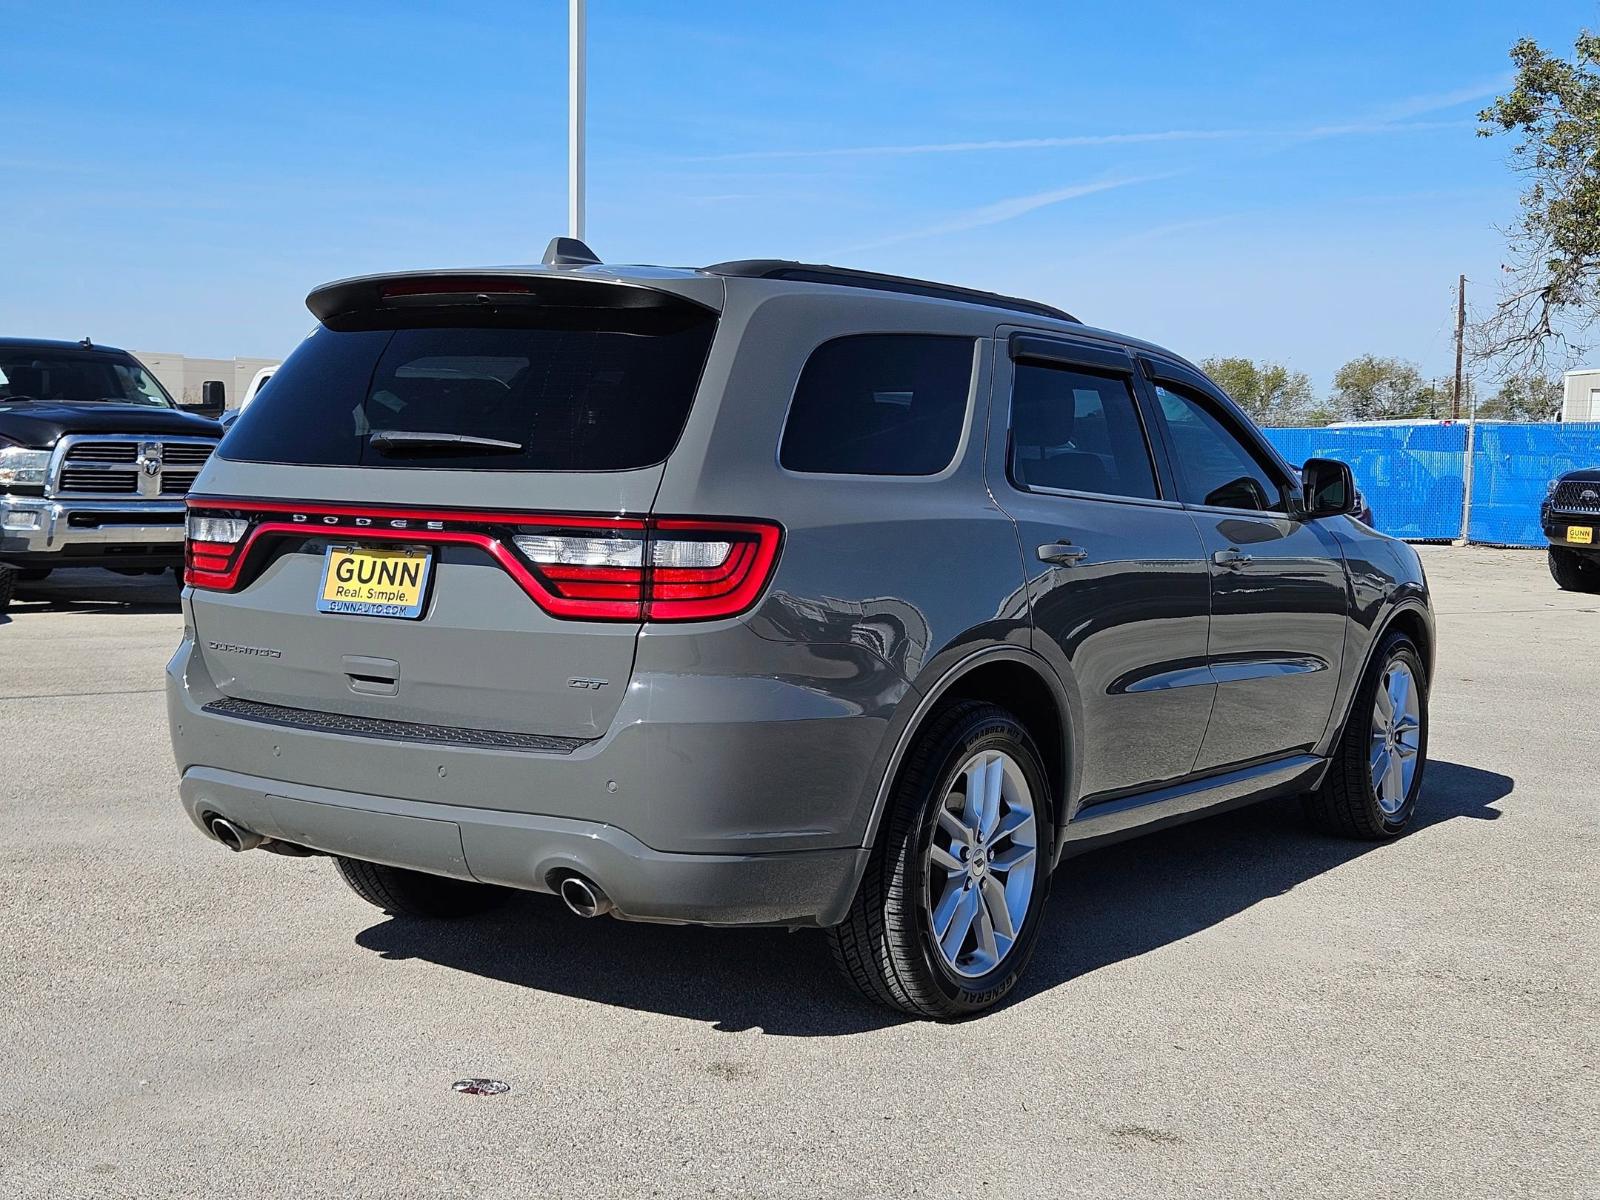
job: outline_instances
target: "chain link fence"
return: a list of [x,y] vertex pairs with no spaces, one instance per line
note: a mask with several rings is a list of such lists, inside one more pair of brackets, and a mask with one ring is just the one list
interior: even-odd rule
[[[1486,545],[1544,546],[1538,513],[1551,479],[1574,468],[1600,466],[1600,423],[1429,423],[1309,428],[1268,428],[1265,435],[1292,464],[1313,457],[1328,457],[1348,463],[1381,531],[1411,541],[1453,541],[1461,538]],[[1464,503],[1468,479],[1471,483],[1471,505]]]

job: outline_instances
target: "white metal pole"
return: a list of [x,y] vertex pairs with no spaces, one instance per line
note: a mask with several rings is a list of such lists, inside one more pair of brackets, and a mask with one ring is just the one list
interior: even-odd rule
[[570,0],[569,23],[569,236],[581,240],[585,238],[585,103],[586,81],[586,0]]
[[1470,530],[1472,515],[1472,496],[1475,478],[1475,453],[1476,417],[1474,404],[1468,420],[1463,476],[1464,491],[1462,504],[1460,537],[1453,543],[1458,546],[1464,546],[1470,543]]

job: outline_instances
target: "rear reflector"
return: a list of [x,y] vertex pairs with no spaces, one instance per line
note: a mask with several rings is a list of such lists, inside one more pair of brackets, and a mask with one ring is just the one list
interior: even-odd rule
[[584,515],[489,513],[466,510],[424,511],[191,497],[187,543],[185,581],[196,588],[231,591],[243,586],[253,549],[265,539],[290,538],[303,541],[313,538],[477,546],[506,571],[543,610],[562,619],[629,621],[704,621],[736,616],[754,606],[772,577],[781,544],[781,527],[769,521],[671,518],[615,518]]

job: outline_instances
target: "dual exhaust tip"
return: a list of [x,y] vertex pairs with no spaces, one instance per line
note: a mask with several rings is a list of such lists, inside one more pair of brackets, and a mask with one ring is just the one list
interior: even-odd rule
[[[569,910],[577,916],[587,919],[605,915],[613,911],[615,905],[600,887],[579,874],[571,873],[562,877],[557,885],[557,894]],[[229,850],[238,853],[260,848],[270,839],[219,816],[211,818],[208,827],[213,836]]]

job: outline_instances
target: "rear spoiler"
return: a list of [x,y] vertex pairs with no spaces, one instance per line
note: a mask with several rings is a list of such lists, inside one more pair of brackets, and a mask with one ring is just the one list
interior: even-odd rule
[[712,312],[720,311],[713,299],[718,293],[697,286],[693,290],[706,292],[703,297],[633,279],[587,275],[536,267],[463,270],[438,270],[370,275],[331,282],[314,289],[306,298],[307,309],[322,323],[348,315],[418,307],[434,308],[477,305],[501,307],[528,306],[610,309],[667,309],[691,307]]

